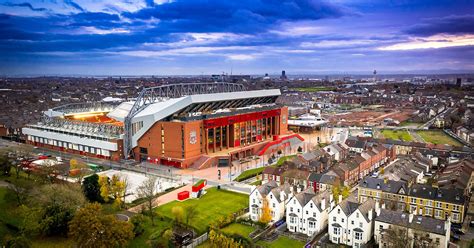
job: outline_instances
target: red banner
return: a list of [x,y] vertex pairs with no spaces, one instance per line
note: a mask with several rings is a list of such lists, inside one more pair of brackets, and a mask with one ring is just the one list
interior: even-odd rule
[[236,123],[237,123],[256,120],[266,118],[277,116],[281,115],[281,109],[274,109],[276,110],[271,110],[251,113],[238,115],[219,118],[213,119],[204,120],[203,122],[204,126],[205,129],[211,128],[229,125]]

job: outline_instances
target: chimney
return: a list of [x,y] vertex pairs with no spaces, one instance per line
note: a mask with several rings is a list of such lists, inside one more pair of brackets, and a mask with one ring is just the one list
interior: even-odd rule
[[369,221],[372,221],[373,217],[373,210],[372,209],[368,211],[368,217]]
[[375,206],[375,210],[376,216],[379,216],[380,214],[380,210],[381,212],[380,208],[380,204],[379,201],[376,201]]
[[[448,233],[450,232],[451,222],[451,217],[448,217],[446,221],[445,222],[445,231],[449,232]],[[449,234],[448,235],[449,237]]]
[[412,223],[414,215],[410,213],[409,216],[409,223]]
[[301,188],[297,186],[297,193],[300,193],[301,192]]
[[341,203],[343,198],[341,194],[339,194],[338,197],[338,204]]
[[386,177],[384,177],[384,184],[387,184],[388,182],[388,178]]
[[280,194],[280,201],[284,203],[285,201],[285,194],[286,193],[282,192]]
[[333,195],[331,192],[329,195],[329,202],[332,203],[334,201],[333,196]]
[[386,209],[386,206],[384,202],[381,206],[382,209]]

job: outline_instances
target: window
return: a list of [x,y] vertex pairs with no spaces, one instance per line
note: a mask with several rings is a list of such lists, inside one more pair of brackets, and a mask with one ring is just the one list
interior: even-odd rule
[[258,214],[258,209],[256,208],[252,208],[252,213],[254,214]]
[[433,213],[431,208],[425,208],[425,215],[432,216]]
[[344,218],[343,219],[342,217],[341,222],[344,223]]
[[336,217],[333,217],[333,221],[336,222]]
[[316,218],[316,214],[317,213],[313,212],[313,217]]
[[457,213],[452,213],[452,217],[454,221],[459,221],[459,214]]
[[310,208],[313,208],[313,204],[311,202],[310,204]]
[[337,209],[337,214],[340,214],[340,209]]
[[435,217],[440,218],[442,215],[442,210],[440,210],[436,209],[435,212]]
[[313,221],[309,221],[309,228],[315,228],[316,226],[315,222]]
[[416,198],[411,198],[411,202],[412,204],[416,204]]
[[340,229],[338,227],[334,227],[334,233],[335,235],[339,235],[340,233]]
[[442,203],[440,202],[436,202],[436,208],[442,208]]
[[412,206],[411,204],[410,209],[410,213],[416,213],[417,206],[416,208],[416,206]]
[[275,203],[272,204],[273,206],[274,209],[276,206],[276,204]]
[[290,224],[292,224],[296,223],[295,219],[297,218],[294,217],[290,217]]
[[359,228],[363,228],[363,222],[359,222]]
[[293,212],[293,207],[290,207],[290,212]]
[[354,225],[354,220],[353,221],[352,219],[351,224]]
[[458,205],[453,205],[453,211],[459,211],[460,210],[460,206]]
[[432,200],[428,200],[430,201],[427,201],[426,205],[430,207],[434,206],[433,205],[433,201]]
[[306,211],[306,215],[310,214],[308,213],[310,212]]
[[358,232],[355,232],[355,239],[358,240],[362,240],[362,233]]

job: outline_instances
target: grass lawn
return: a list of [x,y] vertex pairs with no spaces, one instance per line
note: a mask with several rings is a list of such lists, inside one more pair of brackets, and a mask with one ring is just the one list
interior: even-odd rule
[[158,214],[174,219],[174,217],[171,211],[173,207],[178,206],[184,207],[191,206],[195,208],[197,212],[196,217],[190,221],[190,225],[195,228],[198,233],[200,234],[204,233],[209,225],[219,219],[220,217],[229,215],[242,209],[248,206],[248,195],[233,192],[224,190],[218,190],[215,188],[211,188],[206,190],[208,192],[199,199],[189,199],[184,202],[174,201],[161,206],[155,209]]
[[252,233],[255,229],[254,227],[238,223],[233,223],[228,226],[220,230],[224,233],[229,234],[237,234],[244,237],[248,238],[250,233]]
[[61,237],[52,237],[48,238],[40,238],[32,240],[32,248],[58,248],[69,247],[73,247],[75,246],[72,240],[70,239],[65,238]]
[[332,87],[327,87],[321,86],[319,87],[307,87],[291,88],[291,90],[294,90],[304,92],[313,92],[328,91],[332,91],[336,89]]
[[262,173],[265,168],[266,167],[258,167],[260,168],[256,168],[244,171],[237,177],[233,180],[235,181],[240,182],[245,180],[256,176]]
[[398,130],[392,130],[384,129],[386,130],[381,130],[382,135],[386,138],[389,139],[405,141],[413,141],[413,139],[410,134],[406,131]]
[[442,131],[427,130],[425,131],[415,131],[426,141],[424,142],[435,144],[446,144],[454,146],[463,146],[462,144]]
[[159,238],[163,234],[165,230],[171,228],[172,224],[168,221],[161,221],[159,217],[155,217],[155,225],[153,226],[150,219],[145,224],[145,232],[131,241],[130,240],[129,244],[126,246],[132,248],[151,247],[148,243],[149,239],[152,238]]
[[286,161],[290,160],[295,157],[297,156],[295,155],[288,155],[290,156],[285,156],[280,158],[275,165],[275,166],[279,167],[280,166]]
[[284,236],[280,236],[279,238],[272,242],[271,243],[262,241],[258,241],[257,244],[258,245],[265,247],[272,248],[285,248],[290,247],[299,248],[304,247],[305,243],[301,242],[300,241],[291,239]]

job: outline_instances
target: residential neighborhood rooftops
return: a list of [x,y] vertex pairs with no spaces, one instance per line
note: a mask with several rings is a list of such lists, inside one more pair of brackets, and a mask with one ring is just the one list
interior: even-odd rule
[[412,228],[418,230],[443,235],[447,232],[444,220],[439,220],[434,218],[423,216],[413,216],[411,221],[410,219],[410,215],[406,213],[402,212],[385,209],[381,209],[379,215],[374,219],[377,221],[399,226]]
[[399,181],[387,180],[377,178],[367,177],[359,183],[359,186],[363,188],[369,188],[391,193],[399,193],[406,194],[407,190],[407,183]]

